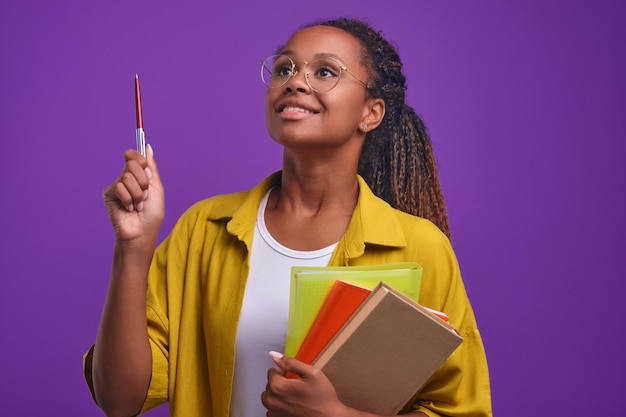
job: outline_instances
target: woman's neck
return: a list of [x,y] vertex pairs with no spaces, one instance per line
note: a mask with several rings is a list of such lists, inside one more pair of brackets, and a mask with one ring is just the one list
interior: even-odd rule
[[349,168],[344,165],[325,163],[294,164],[286,162],[283,169],[281,186],[273,190],[269,197],[265,213],[265,221],[270,234],[284,246],[297,250],[316,250],[337,242],[346,231],[358,200],[359,187],[355,167]]
[[356,204],[358,196],[358,185],[356,164],[348,161],[340,161],[300,160],[295,162],[285,157],[283,165],[281,187],[270,201],[272,208],[287,212],[295,213],[305,216],[314,216],[321,211],[330,210],[338,214],[342,212],[352,213]]

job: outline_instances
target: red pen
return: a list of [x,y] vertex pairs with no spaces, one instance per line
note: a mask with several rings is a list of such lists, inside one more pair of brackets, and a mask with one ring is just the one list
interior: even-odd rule
[[136,74],[135,79],[135,94],[136,116],[136,141],[137,151],[146,157],[146,147],[145,134],[143,126],[142,108],[140,86],[139,81],[138,74]]

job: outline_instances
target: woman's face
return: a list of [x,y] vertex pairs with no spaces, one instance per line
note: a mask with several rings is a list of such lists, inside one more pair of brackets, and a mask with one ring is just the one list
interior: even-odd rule
[[294,35],[281,50],[281,54],[287,55],[296,62],[298,72],[295,77],[289,78],[286,84],[278,88],[268,88],[266,95],[266,122],[269,134],[279,144],[294,150],[301,147],[306,149],[341,146],[357,136],[364,137],[359,131],[359,127],[367,116],[372,100],[367,98],[366,87],[354,77],[342,70],[338,85],[323,94],[312,90],[305,80],[306,64],[301,61],[309,62],[321,56],[331,56],[341,63],[359,79],[368,82],[367,70],[360,62],[362,47],[358,40],[343,30],[325,26],[315,26],[301,30]]

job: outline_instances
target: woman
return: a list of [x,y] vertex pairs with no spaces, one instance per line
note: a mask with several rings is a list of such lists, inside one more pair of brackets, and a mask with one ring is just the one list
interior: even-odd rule
[[[275,353],[271,370],[267,351],[283,349],[286,330],[289,270],[292,265],[357,265],[403,261],[417,261],[424,269],[420,303],[448,314],[465,339],[408,408],[415,416],[491,416],[488,376],[483,346],[449,241],[447,219],[431,148],[421,121],[404,102],[405,82],[397,52],[376,32],[357,20],[340,19],[311,25],[295,33],[276,55],[264,61],[263,78],[267,85],[266,122],[270,136],[284,147],[283,168],[250,191],[203,200],[185,213],[167,239],[155,250],[158,231],[163,219],[163,189],[151,147],[146,158],[127,150],[124,172],[104,192],[104,199],[115,231],[116,241],[110,285],[96,342],[86,361],[87,381],[93,381],[94,400],[111,416],[129,416],[169,400],[171,416],[373,416],[340,403],[330,381],[313,367]],[[287,371],[301,375],[299,379],[284,378]],[[396,210],[374,195],[384,197]]]

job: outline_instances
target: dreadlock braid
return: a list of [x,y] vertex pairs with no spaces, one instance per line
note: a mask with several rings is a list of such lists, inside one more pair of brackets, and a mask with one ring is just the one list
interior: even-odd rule
[[430,140],[423,122],[411,107],[405,103],[406,79],[402,72],[402,62],[395,48],[376,31],[361,20],[340,18],[316,23],[309,26],[324,25],[341,29],[358,39],[363,46],[362,63],[368,69],[372,87],[367,90],[371,97],[380,98],[385,101],[386,112],[382,122],[376,129],[368,132],[359,161],[359,173],[367,182],[375,194],[399,210],[431,220],[436,225],[450,238],[450,233],[447,212],[439,180],[437,167]]

